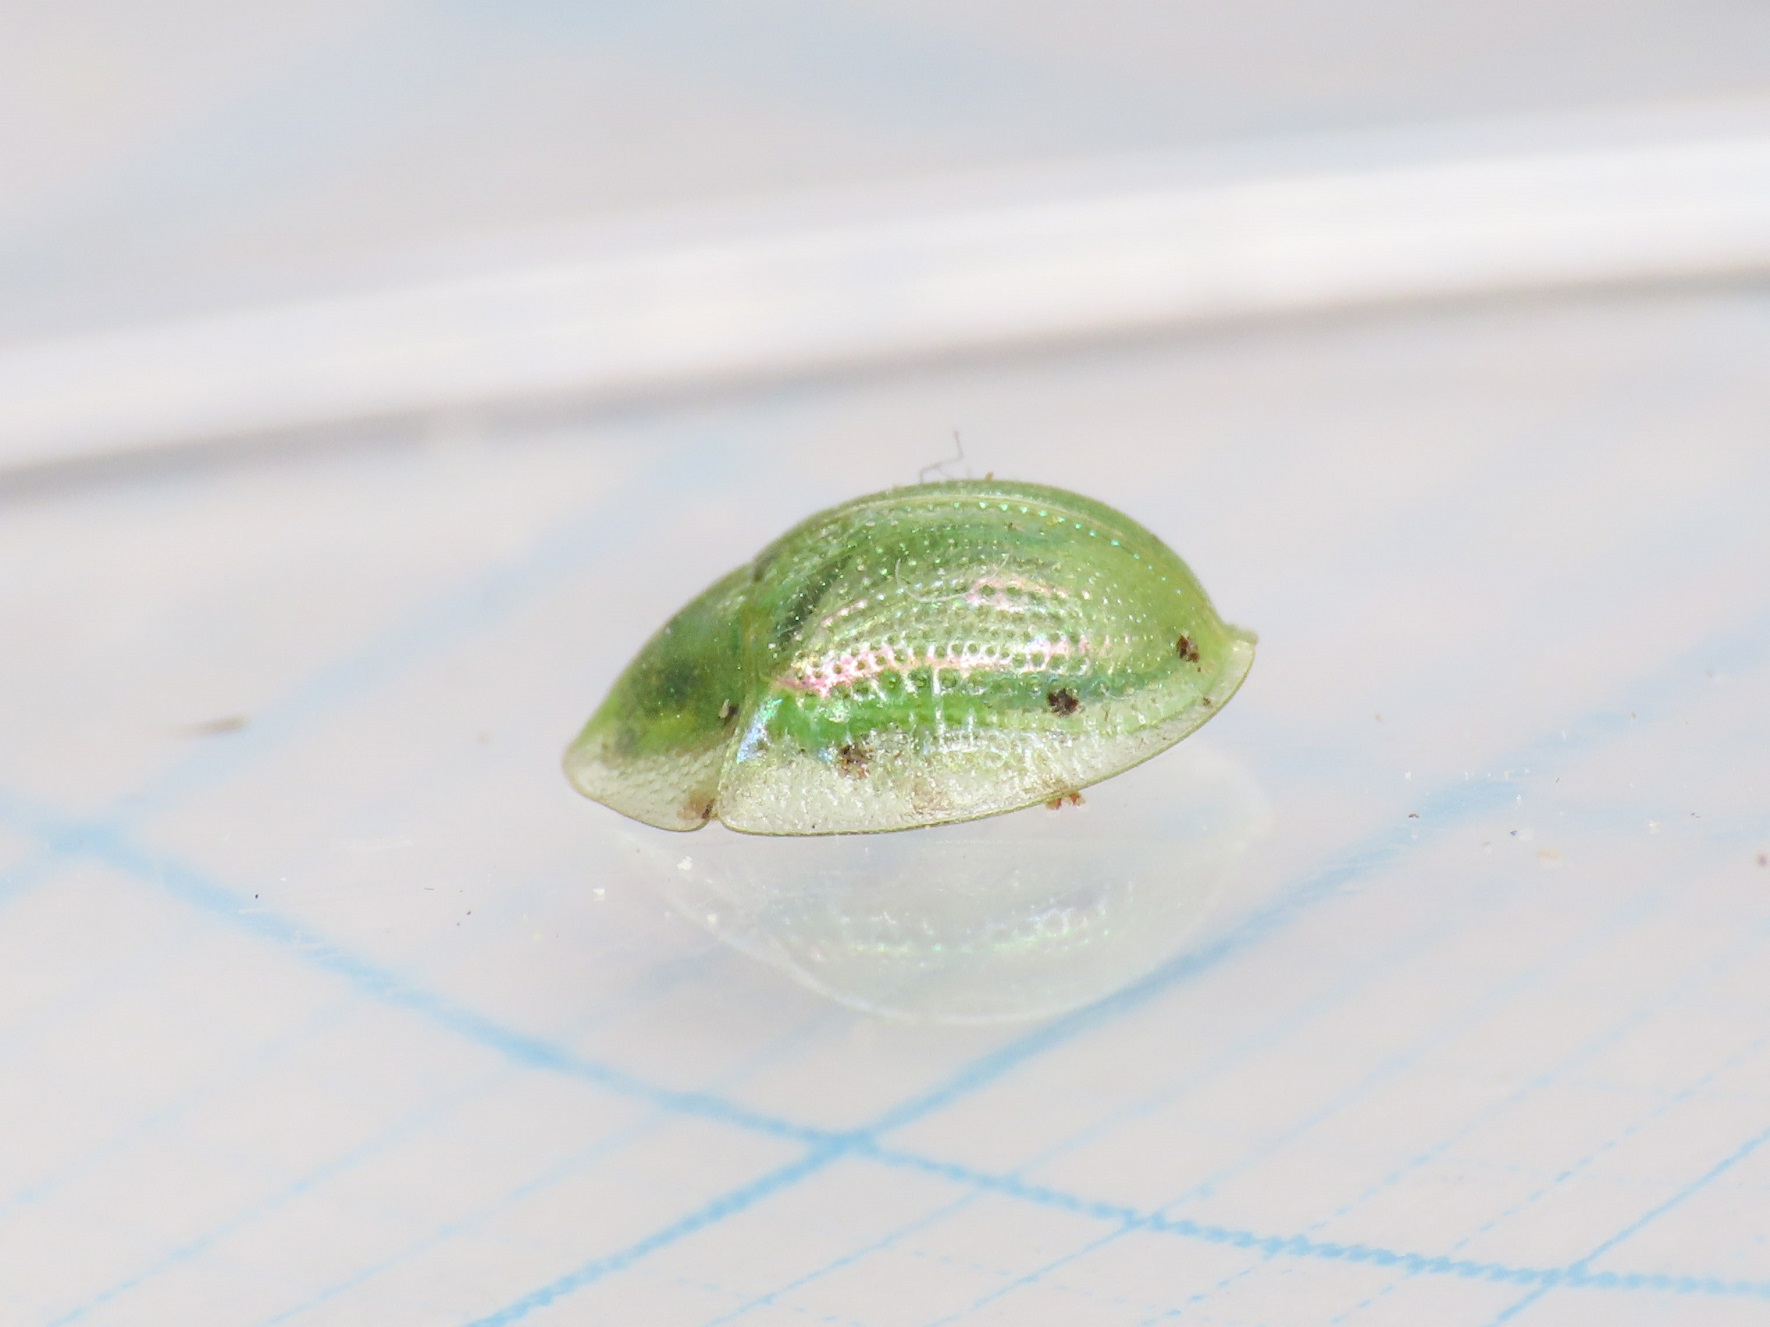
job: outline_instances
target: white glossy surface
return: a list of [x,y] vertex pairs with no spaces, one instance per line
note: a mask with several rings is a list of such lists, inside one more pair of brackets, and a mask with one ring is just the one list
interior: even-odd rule
[[634,825],[623,832],[645,872],[685,917],[741,950],[778,967],[805,985],[862,1010],[915,1020],[966,1023],[1012,1022],[1060,1014],[1123,989],[1181,951],[1235,877],[1245,851],[1270,829],[1271,810],[1249,774],[1202,738],[1193,738],[1143,766],[1087,790],[1084,802],[893,834],[774,838],[734,833],[715,823],[689,836]]
[[[600,421],[181,470],[15,496],[0,520],[0,619],[14,648],[0,652],[0,1123],[0,1318],[16,1322],[603,1322],[706,1324],[835,1313],[874,1327],[941,1319],[1138,1323],[1190,1304],[1295,1327],[1337,1314],[1482,1327],[1522,1300],[1541,1323],[1751,1322],[1766,1303],[1760,1150],[1770,1071],[1770,828],[1762,753],[1770,739],[1767,311],[1755,291],[1358,321],[801,390]],[[562,745],[659,615],[807,510],[907,476],[933,456],[956,418],[978,466],[1084,487],[1173,535],[1218,600],[1261,631],[1260,659],[1242,692],[1200,736],[1248,771],[1273,807],[1273,827],[1199,931],[1121,993],[1028,1028],[907,1024],[849,1011],[722,944],[666,907],[611,814],[573,793],[558,770]],[[877,969],[839,961],[834,972],[878,1003]]]

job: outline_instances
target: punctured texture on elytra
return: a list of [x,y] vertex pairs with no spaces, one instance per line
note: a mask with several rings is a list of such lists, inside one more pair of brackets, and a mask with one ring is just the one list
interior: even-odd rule
[[1224,622],[1187,566],[1156,537],[1118,511],[1070,492],[1023,483],[963,480],[926,484],[859,498],[811,517],[699,596],[662,627],[624,672],[565,756],[568,775],[580,792],[646,824],[689,831],[716,817],[736,831],[782,835],[888,831],[977,818],[1049,801],[1112,776],[1167,749],[1214,715],[1236,691],[1252,663],[1255,637]]

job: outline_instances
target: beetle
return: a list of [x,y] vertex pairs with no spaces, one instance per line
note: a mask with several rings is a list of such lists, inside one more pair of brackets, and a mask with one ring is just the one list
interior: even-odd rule
[[1164,752],[1222,709],[1252,667],[1256,637],[1223,621],[1186,563],[1149,531],[1106,504],[1053,487],[988,479],[940,481],[863,496],[812,516],[687,604],[638,652],[565,754],[566,775],[581,793],[637,820],[669,830],[695,830],[715,817],[732,829],[755,834],[794,835],[892,831],[973,819],[1058,800]]

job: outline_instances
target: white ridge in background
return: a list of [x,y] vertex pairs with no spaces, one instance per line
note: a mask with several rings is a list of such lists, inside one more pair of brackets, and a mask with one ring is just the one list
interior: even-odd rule
[[744,213],[673,219],[636,243],[633,226],[580,241],[576,253],[506,270],[0,350],[0,470],[312,427],[525,400],[587,401],[984,350],[1327,309],[1536,290],[1770,273],[1770,106],[1717,114],[1704,111],[1376,135],[926,184],[892,196],[781,200]]

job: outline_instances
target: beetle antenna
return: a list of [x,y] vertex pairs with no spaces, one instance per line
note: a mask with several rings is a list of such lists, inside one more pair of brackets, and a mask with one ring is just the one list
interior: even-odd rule
[[952,435],[956,450],[954,455],[922,467],[918,472],[918,484],[929,482],[927,478],[930,472],[938,472],[948,478],[952,478],[945,470],[948,465],[960,463],[967,460],[959,430],[954,428]]

